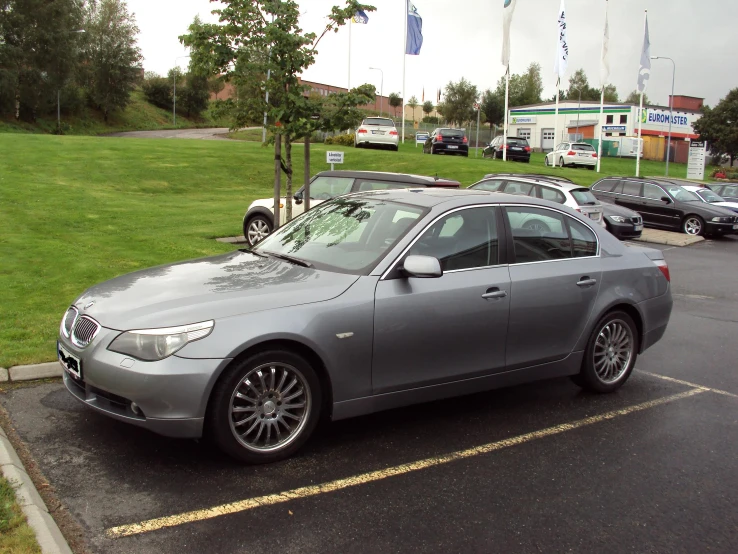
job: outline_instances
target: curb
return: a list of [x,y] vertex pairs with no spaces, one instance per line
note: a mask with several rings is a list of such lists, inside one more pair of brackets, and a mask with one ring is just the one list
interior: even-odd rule
[[641,242],[666,245],[682,247],[689,246],[703,241],[706,239],[701,236],[692,236],[681,233],[648,229],[644,229],[640,238],[633,240],[637,242]]
[[0,382],[7,381],[14,382],[35,380],[62,376],[62,368],[59,362],[50,362],[48,363],[14,366],[8,369],[0,368]]
[[241,236],[215,238],[215,240],[222,243],[233,244],[247,244],[248,242],[244,235],[239,235]]
[[2,428],[0,426],[0,468],[5,478],[14,486],[16,498],[30,526],[34,532],[38,543],[43,554],[73,554],[71,550],[55,521],[54,521],[22,463]]

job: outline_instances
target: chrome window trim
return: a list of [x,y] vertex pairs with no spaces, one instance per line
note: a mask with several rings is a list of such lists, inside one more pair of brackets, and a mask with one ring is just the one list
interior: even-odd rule
[[660,197],[659,199],[651,198],[645,196],[645,186],[647,185],[651,185],[656,187],[662,190],[662,193],[667,196],[673,200],[673,199],[669,193],[662,187],[658,184],[654,183],[643,183],[644,196],[640,197],[645,200],[658,201],[660,201]]
[[[89,346],[94,340],[97,335],[100,331],[102,327],[99,322],[92,318],[86,315],[82,315],[75,319],[75,322],[70,333],[70,339],[73,344],[79,348],[83,349]],[[75,339],[75,331],[77,324],[83,319],[88,320],[95,324],[97,328],[90,338],[88,342],[84,344]]]

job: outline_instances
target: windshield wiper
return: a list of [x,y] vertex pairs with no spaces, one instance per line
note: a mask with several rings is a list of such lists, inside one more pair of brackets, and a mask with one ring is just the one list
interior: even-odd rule
[[310,268],[314,267],[312,263],[298,258],[283,254],[266,251],[265,253],[272,256],[289,262],[300,266]]
[[238,250],[241,252],[249,253],[255,255],[259,257],[266,258],[267,256],[255,250],[247,248],[242,248]]

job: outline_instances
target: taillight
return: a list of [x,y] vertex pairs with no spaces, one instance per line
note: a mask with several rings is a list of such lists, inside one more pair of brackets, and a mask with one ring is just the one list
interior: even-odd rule
[[464,136],[463,139],[463,143],[466,143],[464,144],[468,143],[468,140],[466,136]]
[[524,147],[524,149],[526,152],[530,152],[531,150],[532,149],[528,146]]
[[501,147],[504,149],[508,149],[511,147],[507,144],[505,144]]
[[389,133],[390,136],[397,136],[398,134],[399,133],[395,130],[391,130]]
[[436,136],[437,143],[438,142],[442,142],[443,140],[443,136],[439,134],[439,135]]
[[361,128],[357,130],[358,134],[366,134],[368,130],[364,129]]
[[568,153],[567,151],[567,156],[574,156],[577,154],[573,151],[569,151]]
[[597,153],[592,153],[592,157],[597,158]]
[[668,266],[668,265],[665,260],[654,260],[655,264],[664,276],[669,283],[670,281],[670,272]]

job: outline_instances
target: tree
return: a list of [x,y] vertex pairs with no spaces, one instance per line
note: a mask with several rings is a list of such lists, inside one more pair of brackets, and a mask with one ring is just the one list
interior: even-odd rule
[[400,95],[396,93],[390,93],[388,97],[390,106],[394,108],[394,114],[397,118],[397,108],[403,105],[403,101]]
[[476,86],[472,84],[463,77],[458,83],[449,82],[445,89],[442,113],[446,119],[453,124],[460,125],[475,118],[475,112],[473,104],[477,101],[479,94]]
[[430,101],[425,101],[422,106],[422,109],[426,116],[430,116],[428,115],[433,112],[434,108],[433,103]]
[[619,101],[619,96],[615,85],[606,85],[604,89],[604,101],[618,103]]
[[499,91],[493,91],[489,89],[482,94],[481,110],[484,117],[483,123],[490,124],[490,138],[492,138],[493,127],[502,123],[504,119],[504,89],[501,95]]
[[[637,90],[633,90],[627,97],[624,102],[624,103],[628,104],[632,104],[639,105],[640,101],[640,94]],[[650,104],[650,101],[647,95],[644,92],[643,101],[644,106]]]
[[178,93],[178,104],[185,112],[187,117],[198,116],[206,109],[208,105],[210,92],[207,77],[192,72],[187,74],[185,84]]
[[411,96],[411,97],[408,101],[408,106],[411,107],[413,116],[413,120],[415,120],[415,112],[416,108],[420,105],[416,97],[415,96]]
[[706,140],[712,153],[719,156],[724,155],[729,157],[731,166],[738,156],[738,88],[730,91],[714,108],[704,107],[702,117],[694,123],[694,129],[700,136],[700,140]]
[[142,90],[148,102],[160,108],[170,111],[173,106],[173,93],[172,80],[158,76],[145,79],[142,85]]
[[210,93],[214,94],[216,99],[218,99],[218,94],[224,90],[225,86],[225,82],[219,75],[210,79],[208,83],[209,91]]
[[601,96],[601,91],[590,86],[586,75],[583,69],[579,69],[569,78],[569,87],[565,95],[565,99],[572,101],[577,101],[581,98],[582,101],[599,101]]
[[[524,74],[514,74],[510,76],[509,95],[509,106],[514,107],[535,104],[542,102],[541,96],[543,89],[540,64],[532,63]],[[502,110],[504,110],[505,86],[506,88],[505,78],[501,76],[494,93],[502,102]],[[504,114],[500,117],[500,121],[504,118]]]
[[106,123],[111,112],[117,109],[122,109],[128,104],[130,93],[136,85],[139,72],[138,65],[143,58],[136,42],[136,36],[139,31],[133,15],[128,12],[126,3],[121,0],[102,0],[88,3],[85,18],[85,28],[84,51],[86,75],[85,79],[89,98],[92,104],[102,111]]

